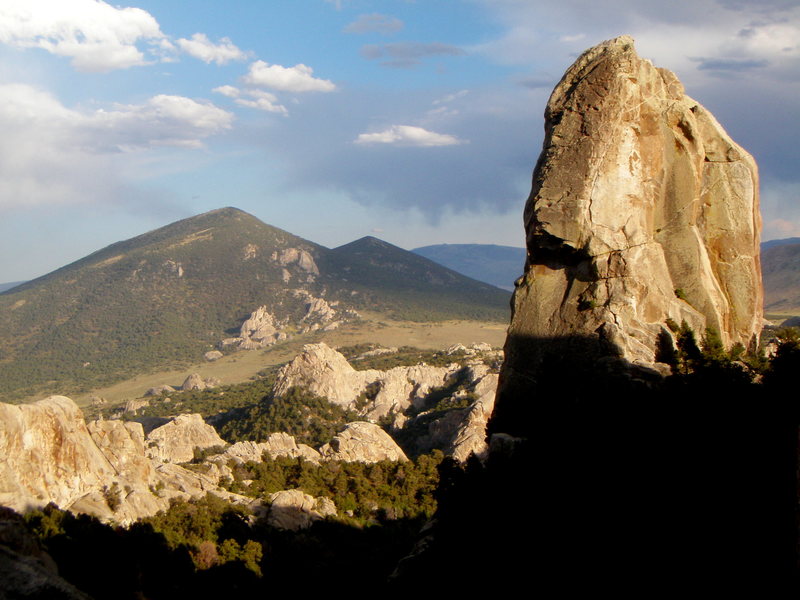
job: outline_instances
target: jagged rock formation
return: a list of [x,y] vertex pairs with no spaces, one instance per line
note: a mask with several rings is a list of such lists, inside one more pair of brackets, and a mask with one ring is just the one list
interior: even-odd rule
[[362,422],[354,422],[346,425],[345,429],[334,437],[331,441],[320,448],[320,453],[325,459],[349,462],[359,462],[372,463],[384,460],[399,461],[408,461],[406,455],[390,436],[378,426],[372,423]]
[[450,440],[444,449],[445,453],[451,456],[459,462],[465,462],[472,453],[479,457],[485,457],[488,449],[486,439],[486,428],[494,407],[499,375],[488,372],[486,365],[481,365],[479,372],[473,374],[474,383],[469,390],[477,396],[477,400],[465,409],[465,414],[460,416],[454,432],[449,434]]
[[462,344],[458,343],[453,345],[452,345],[445,350],[446,354],[451,355],[460,355],[474,356],[481,353],[492,352],[492,347],[486,343],[474,343],[467,347]]
[[330,303],[323,298],[314,296],[305,289],[296,289],[291,292],[292,297],[301,301],[304,313],[292,324],[289,319],[278,320],[265,305],[257,308],[241,326],[239,336],[222,340],[221,347],[234,346],[240,349],[249,350],[264,348],[289,339],[295,334],[301,334],[321,329],[326,331],[338,328],[343,323],[361,318],[359,313],[351,309],[340,309],[337,301]]
[[124,413],[131,413],[135,415],[139,409],[148,407],[150,405],[150,401],[146,399],[136,399],[132,400],[128,400],[125,404],[123,410]]
[[272,314],[268,310],[266,306],[261,306],[252,313],[248,319],[244,321],[240,329],[240,347],[248,346],[246,349],[250,349],[249,346],[259,347],[263,347],[272,343],[278,340],[278,329],[279,325]]
[[[343,355],[322,343],[305,345],[303,352],[280,370],[274,388],[276,395],[286,394],[291,387],[299,386],[338,405],[356,411],[369,421],[390,417],[395,431],[408,427],[422,433],[415,434],[414,448],[416,452],[428,452],[437,447],[462,462],[472,453],[484,457],[486,450],[485,429],[493,407],[498,378],[482,360],[495,361],[497,354],[487,344],[473,344],[468,348],[463,346],[453,349],[453,354],[475,356],[466,367],[454,363],[446,367],[435,367],[423,364],[404,367],[397,367],[384,371],[374,369],[358,371],[351,366]],[[433,414],[425,405],[431,392],[452,384],[455,380],[462,383],[448,396],[440,400],[464,407]],[[475,398],[465,407],[463,399],[466,395]],[[483,353],[483,359],[476,358],[479,353]],[[321,450],[323,457],[330,458]]]
[[[187,500],[211,494],[258,509],[260,502],[219,488],[223,479],[234,479],[229,463],[260,462],[263,456],[300,458],[315,464],[328,460],[371,462],[383,460],[408,460],[397,444],[379,427],[371,423],[351,423],[319,452],[283,433],[272,434],[263,443],[241,442],[228,447],[212,427],[196,414],[181,415],[153,430],[145,437],[143,424],[118,420],[101,420],[85,423],[80,409],[67,397],[55,396],[32,404],[17,406],[0,403],[0,451],[5,459],[0,469],[0,504],[21,512],[53,502],[62,508],[78,513],[90,514],[103,520],[126,524],[167,509],[172,499]],[[298,498],[291,494],[285,494],[272,504],[277,507],[270,518],[279,519],[287,527],[307,526],[313,520],[336,513],[331,500]],[[189,469],[181,464],[192,460],[197,449],[219,448],[218,453]]]
[[758,339],[762,321],[762,292],[759,259],[760,224],[757,168],[753,158],[732,140],[709,112],[688,96],[674,74],[636,56],[631,37],[623,36],[589,49],[571,66],[553,92],[547,105],[544,147],[533,175],[533,187],[525,209],[528,255],[525,274],[516,287],[501,386],[508,387],[535,377],[535,369],[556,340],[581,337],[601,348],[601,354],[652,367],[656,361],[658,335],[672,335],[665,321],[686,322],[701,336],[707,326],[716,330],[727,347],[738,342],[746,347]]
[[[486,435],[486,427],[494,406],[498,376],[488,365],[478,361],[473,361],[458,372],[455,377],[461,384],[443,400],[446,404],[461,406],[461,408],[452,408],[441,413],[433,409],[423,411],[409,418],[395,418],[395,424],[397,429],[410,429],[416,432],[407,450],[412,449],[416,453],[426,453],[439,448],[447,455],[460,462],[466,461],[473,453],[481,459],[485,458],[487,450]],[[466,398],[472,398],[466,406],[463,405]]]
[[[400,413],[424,398],[431,388],[444,385],[449,377],[461,367],[455,363],[447,367],[434,367],[426,365],[393,368],[387,371],[372,370],[356,371],[343,356],[323,343],[305,345],[302,352],[279,371],[274,390],[276,395],[285,394],[291,387],[300,386],[343,407],[358,410],[366,419],[375,420],[393,413]],[[365,406],[358,406],[359,397],[368,385],[377,390],[371,398],[363,398]]]
[[[272,253],[271,260],[284,267],[295,265],[297,273],[305,275],[304,280],[307,282],[313,282],[320,273],[319,269],[312,255],[306,249],[290,247]],[[286,269],[284,269],[284,281],[287,282],[291,279],[291,273]]]

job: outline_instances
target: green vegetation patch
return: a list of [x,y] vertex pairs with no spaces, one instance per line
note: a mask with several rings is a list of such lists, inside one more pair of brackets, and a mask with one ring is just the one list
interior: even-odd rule
[[[408,462],[382,461],[372,464],[355,462],[325,461],[319,466],[299,458],[278,457],[273,459],[265,455],[262,462],[233,466],[235,479],[230,485],[230,491],[267,500],[270,494],[286,489],[298,489],[314,497],[323,496],[333,500],[340,515],[345,521],[363,526],[382,519],[390,519],[431,517],[436,508],[435,491],[439,480],[437,467],[444,457],[440,451],[436,450]],[[244,480],[253,481],[244,486]]]
[[346,410],[321,397],[315,396],[300,388],[291,388],[286,395],[277,397],[266,396],[257,404],[230,412],[221,416],[216,426],[220,436],[231,444],[240,441],[263,441],[272,433],[285,432],[294,437],[298,443],[303,443],[316,448],[327,442],[349,422],[358,420],[358,415],[352,411]]

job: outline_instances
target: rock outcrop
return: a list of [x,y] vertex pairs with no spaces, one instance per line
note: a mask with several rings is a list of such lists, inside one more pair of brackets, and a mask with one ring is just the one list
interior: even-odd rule
[[209,362],[213,362],[218,360],[223,357],[223,353],[217,350],[213,350],[205,353],[204,355],[204,359]]
[[[323,298],[314,296],[305,289],[294,289],[289,296],[291,304],[297,305],[299,315],[293,323],[288,319],[279,320],[265,305],[257,308],[243,323],[238,336],[221,340],[221,347],[234,346],[244,350],[252,350],[267,347],[291,338],[295,334],[301,334],[322,329],[326,331],[338,328],[343,323],[360,319],[360,315],[355,310],[340,308],[338,302],[328,302]],[[290,276],[287,271],[284,281],[288,282]]]
[[321,497],[314,498],[298,489],[281,491],[271,494],[269,498],[271,503],[267,517],[267,521],[271,526],[281,529],[294,531],[310,527],[314,521],[320,520],[330,516],[336,516],[337,512],[334,504],[329,498]]
[[[192,373],[184,381],[180,388],[181,391],[189,391],[200,390],[200,391],[218,386],[220,382],[217,378],[204,378],[197,373]],[[159,388],[165,389],[169,386],[159,386]]]
[[[483,460],[487,453],[486,428],[494,406],[498,377],[497,373],[490,372],[490,367],[480,362],[476,362],[463,368],[456,376],[462,384],[448,396],[439,401],[445,405],[457,406],[461,407],[438,412],[433,409],[427,410],[407,419],[394,419],[401,428],[410,428],[417,432],[413,439],[409,444],[415,453],[427,453],[435,449],[440,449],[447,455],[460,462],[465,462],[472,453]],[[465,398],[475,398],[467,406],[463,406]]]
[[406,462],[408,459],[403,451],[390,436],[377,425],[365,422],[354,422],[346,425],[344,430],[335,436],[331,441],[320,448],[320,453],[324,459],[351,462],[373,463],[385,460]]
[[[225,445],[224,441],[197,415],[183,415],[151,432],[145,439],[142,424],[117,420],[101,420],[85,423],[82,412],[70,398],[53,396],[39,402],[17,406],[0,403],[0,450],[4,458],[0,471],[0,504],[21,512],[53,502],[60,507],[76,513],[87,513],[104,520],[126,524],[168,508],[170,498],[187,499],[204,496],[208,491],[235,502],[248,503],[252,500],[218,489],[220,479],[231,477],[231,470],[223,463],[205,462],[201,472],[189,470],[175,463],[192,460],[194,449]],[[290,446],[286,440],[275,440],[284,446]]]
[[226,442],[219,436],[214,428],[206,423],[200,414],[185,414],[177,416],[174,420],[151,431],[146,440],[147,447],[146,452],[148,457],[163,462],[179,463],[191,461],[194,457],[195,448],[203,449],[221,446],[226,446]]
[[623,36],[593,47],[578,58],[554,90],[547,105],[544,147],[533,174],[532,190],[524,212],[528,255],[525,274],[517,283],[500,387],[524,386],[549,352],[569,352],[558,340],[581,338],[604,355],[647,367],[656,367],[658,336],[672,335],[666,321],[685,322],[701,336],[708,327],[717,331],[726,347],[739,343],[746,347],[757,340],[762,324],[762,292],[759,259],[760,224],[757,169],[753,158],[733,141],[706,109],[686,95],[676,75],[637,56],[631,37]]
[[165,393],[172,393],[176,392],[175,388],[169,385],[164,384],[156,386],[150,388],[145,392],[144,396],[159,396]]
[[[340,406],[356,411],[366,419],[372,421],[389,417],[395,430],[411,427],[426,433],[415,434],[414,452],[427,452],[438,448],[462,462],[472,453],[482,457],[486,454],[485,430],[493,409],[498,377],[484,361],[488,357],[493,364],[499,355],[487,345],[473,344],[470,348],[462,347],[454,351],[469,356],[483,354],[483,359],[471,358],[467,367],[454,363],[445,367],[435,367],[423,364],[393,368],[388,370],[355,370],[343,355],[322,343],[305,345],[303,352],[279,371],[274,390],[277,395],[285,394],[291,387],[299,386]],[[430,394],[435,391],[439,396],[438,403],[449,409],[434,411],[428,406]],[[330,447],[341,442],[335,439],[321,451],[323,458],[340,459]],[[475,398],[465,407],[464,397]]]
[[319,452],[304,444],[298,444],[292,436],[283,432],[270,434],[265,442],[242,441],[234,444],[227,448],[224,452],[209,459],[212,463],[227,464],[231,459],[236,463],[244,463],[249,461],[260,462],[265,452],[272,458],[282,457],[297,458],[302,458],[311,463],[318,464],[321,459]]
[[302,272],[308,275],[307,281],[314,281],[313,276],[319,275],[319,270],[313,257],[306,249],[289,247],[272,253],[271,259],[278,264],[284,267],[291,266],[295,266],[299,272]]
[[[446,367],[434,367],[426,365],[393,368],[386,371],[372,370],[357,371],[351,366],[343,355],[322,343],[304,345],[302,352],[279,371],[274,390],[276,395],[285,394],[291,387],[299,386],[342,407],[358,410],[366,419],[375,420],[390,414],[401,412],[423,399],[432,388],[444,385],[450,376],[461,368],[455,363]],[[373,387],[372,397],[363,399],[365,406],[358,406],[359,397],[366,389],[368,385]]]
[[472,453],[481,458],[485,457],[488,449],[486,439],[486,428],[494,407],[498,380],[498,375],[494,373],[483,373],[472,386],[470,391],[477,396],[477,400],[470,405],[460,419],[448,443],[444,448],[444,452],[460,462],[465,462]]
[[0,404],[0,453],[4,457],[0,469],[0,504],[21,511],[44,505],[51,501],[63,507],[70,506],[81,497],[110,483],[117,474],[115,468],[93,441],[80,410],[71,399],[62,396],[52,396],[44,400],[25,405]]

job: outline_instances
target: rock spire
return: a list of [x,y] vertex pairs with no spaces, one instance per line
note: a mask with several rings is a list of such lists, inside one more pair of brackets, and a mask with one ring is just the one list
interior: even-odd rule
[[603,355],[623,359],[627,362],[656,369],[658,337],[671,334],[668,324],[686,322],[702,337],[708,327],[717,331],[727,348],[737,343],[747,346],[757,341],[761,329],[763,296],[759,259],[760,222],[757,167],[752,157],[733,141],[707,110],[686,94],[676,75],[636,55],[631,37],[621,36],[585,51],[569,69],[553,91],[546,108],[544,146],[533,174],[532,189],[524,213],[528,254],[525,275],[517,282],[500,390],[536,378],[536,370],[554,346],[564,353],[563,340],[580,338]]

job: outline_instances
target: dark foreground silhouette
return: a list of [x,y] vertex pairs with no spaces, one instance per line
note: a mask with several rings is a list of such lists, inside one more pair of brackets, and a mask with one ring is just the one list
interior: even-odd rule
[[797,574],[797,475],[798,405],[797,378],[800,373],[800,341],[791,334],[758,383],[753,382],[754,373],[712,343],[702,353],[693,338],[673,350],[674,376],[663,378],[639,377],[617,359],[609,361],[607,351],[594,339],[512,340],[512,346],[549,348],[524,385],[502,387],[489,429],[526,440],[492,454],[485,468],[473,460],[464,472],[443,463],[437,526],[424,559],[405,561],[401,582],[409,590],[420,580],[438,580],[442,587],[469,588],[475,576],[465,565],[474,564],[494,589],[517,586],[532,592],[557,588],[565,598],[573,591],[608,590],[645,592],[758,588],[791,584]]

